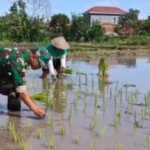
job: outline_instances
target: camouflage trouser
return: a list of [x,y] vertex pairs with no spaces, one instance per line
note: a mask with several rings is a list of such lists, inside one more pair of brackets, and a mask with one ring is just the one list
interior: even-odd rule
[[16,93],[15,86],[14,88],[13,84],[9,83],[11,84],[0,85],[0,94],[2,94],[8,96],[8,100],[7,105],[8,110],[13,111],[20,111],[21,107],[21,103],[19,99],[19,95],[20,94]]

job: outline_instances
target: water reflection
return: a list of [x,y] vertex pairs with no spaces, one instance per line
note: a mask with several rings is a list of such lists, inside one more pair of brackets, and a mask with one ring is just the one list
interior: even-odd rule
[[43,79],[42,84],[43,89],[42,87],[43,91],[43,92],[47,92],[49,88],[49,83],[48,78],[44,78],[46,79]]
[[[129,67],[131,68],[126,67],[126,63],[121,62],[123,65],[117,64],[113,66],[109,64],[109,69],[107,75],[104,77],[97,75],[99,71],[98,64],[92,64],[84,62],[75,62],[72,66],[73,70],[77,72],[63,79],[60,79],[54,82],[50,82],[47,80],[43,80],[43,83],[37,85],[37,79],[34,78],[35,88],[40,89],[44,92],[47,91],[54,104],[53,107],[48,109],[48,120],[42,120],[34,121],[33,127],[27,131],[21,130],[17,131],[28,133],[27,137],[30,137],[30,133],[32,133],[33,140],[31,139],[33,149],[43,149],[43,143],[46,143],[50,138],[51,134],[55,135],[59,147],[58,149],[66,150],[70,146],[70,150],[77,149],[88,149],[94,144],[90,141],[96,141],[96,149],[122,149],[120,148],[114,148],[114,145],[121,143],[125,148],[123,149],[136,149],[138,150],[145,149],[145,138],[149,139],[147,145],[149,145],[149,140],[150,110],[150,94],[143,95],[137,91],[144,91],[146,86],[149,91],[150,87],[149,84],[150,64],[147,63],[147,59],[136,59],[136,63],[135,68]],[[23,118],[24,122],[16,121],[17,125],[16,126],[18,129],[20,125],[24,128],[30,120]],[[36,139],[35,132],[39,135],[39,128],[45,130],[43,139]],[[37,141],[35,145],[33,141]],[[109,83],[113,80],[112,84]],[[48,150],[48,147],[44,148]],[[76,144],[73,143],[74,140]]]
[[101,78],[103,77],[99,77],[99,81],[98,79],[99,83],[99,89],[100,93],[105,93],[105,91],[108,85],[109,81],[109,76],[104,76],[106,77]]
[[[150,75],[150,66],[148,62],[148,59],[144,58],[136,58],[136,60],[133,60],[133,63],[129,63],[127,59],[126,62],[128,62],[128,63],[122,64],[118,63],[114,65],[112,65],[109,72],[110,76],[110,80],[113,81],[117,81],[121,84],[123,85],[128,84],[135,85],[137,89],[138,90],[143,93],[148,93],[146,92],[150,91],[150,87],[148,83],[150,82],[149,73]],[[123,59],[122,62],[124,62],[124,58],[121,59]],[[131,66],[133,67],[128,67]]]
[[47,89],[48,88],[50,93],[52,94],[53,106],[53,110],[56,112],[61,113],[65,112],[65,111],[67,104],[67,95],[66,97],[67,93],[66,94],[67,90],[67,85],[64,84],[64,80],[63,79],[59,79],[54,82],[49,84],[51,85],[48,86],[47,82],[48,83],[47,81],[43,81],[44,89]]
[[128,58],[122,58],[124,59],[120,58],[116,58],[118,62],[118,64],[124,65],[129,68],[132,68],[130,67],[135,68],[136,66],[136,58],[134,57],[130,57]]

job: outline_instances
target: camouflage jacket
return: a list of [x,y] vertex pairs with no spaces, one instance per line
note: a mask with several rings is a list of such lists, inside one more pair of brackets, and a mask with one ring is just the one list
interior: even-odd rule
[[31,55],[29,50],[25,50],[21,51],[16,48],[11,49],[7,48],[0,48],[0,86],[7,84],[8,84],[12,83],[16,89],[20,92],[19,90],[25,86],[24,75],[26,70],[29,65],[30,55]]

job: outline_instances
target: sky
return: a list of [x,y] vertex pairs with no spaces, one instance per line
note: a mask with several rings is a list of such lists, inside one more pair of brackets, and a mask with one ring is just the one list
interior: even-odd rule
[[[59,13],[63,13],[69,16],[71,16],[71,14],[80,14],[87,10],[88,9],[94,6],[116,6],[127,11],[128,10],[131,8],[135,9],[139,9],[140,11],[139,19],[146,19],[149,15],[150,17],[150,0],[48,0],[50,1],[51,9],[50,11],[49,9],[50,15],[53,15]],[[0,0],[0,15],[3,15],[8,12],[9,9],[12,3],[12,0]]]

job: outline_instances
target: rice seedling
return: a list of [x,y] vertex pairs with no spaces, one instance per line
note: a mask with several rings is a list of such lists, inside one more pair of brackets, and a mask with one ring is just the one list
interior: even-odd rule
[[138,95],[137,91],[133,92],[132,92],[129,97],[128,99],[128,103],[133,105],[138,104]]
[[150,145],[150,135],[146,135],[145,139],[145,143],[146,145]]
[[60,135],[63,136],[66,134],[66,131],[64,127],[63,126],[60,130]]
[[49,140],[48,147],[49,150],[56,150],[56,140],[54,135],[52,135]]
[[96,126],[96,121],[95,120],[91,122],[89,126],[90,131],[91,130],[94,130]]
[[141,109],[141,114],[140,112],[141,118],[142,122],[143,121],[147,119],[147,112],[146,108],[142,108],[144,109]]
[[30,128],[33,126],[32,121],[31,123],[30,121],[26,123],[27,127]]
[[20,144],[23,140],[23,139],[22,135],[18,133],[14,122],[12,120],[10,123],[9,121],[8,128],[9,132],[14,142]]
[[137,119],[137,115],[135,111],[134,118],[134,126],[135,130],[137,128],[143,128],[143,127]]
[[70,123],[72,120],[72,116],[73,112],[72,107],[71,105],[70,107],[68,115],[68,119]]
[[88,83],[88,76],[86,72],[85,77],[85,84],[87,87]]
[[104,58],[102,57],[99,61],[98,68],[99,66],[99,75],[103,78],[107,77],[108,75],[108,64],[106,62],[106,58]]
[[95,97],[94,100],[94,107],[97,108],[99,107],[98,100],[98,96],[97,95],[93,96]]
[[118,98],[120,102],[120,105],[122,103],[123,99],[123,94],[122,87],[118,92]]
[[81,81],[81,75],[79,73],[79,79],[78,84],[79,82],[79,88],[81,88],[81,84],[82,86]]
[[107,128],[106,127],[102,127],[100,130],[100,136],[102,137],[106,135],[107,133]]
[[115,150],[123,150],[124,149],[122,144],[116,144],[115,146]]
[[69,68],[66,68],[64,71],[65,74],[73,74],[73,70]]
[[146,94],[148,95],[144,95],[144,98],[145,106],[148,106],[149,108],[150,104],[150,93]]
[[31,146],[27,143],[23,141],[21,145],[22,145],[23,150],[31,150]]
[[92,79],[91,83],[92,87],[91,85],[91,90],[94,91],[95,85],[94,79],[94,75],[92,73],[91,75],[91,81]]
[[23,150],[30,150],[30,146],[29,143],[25,142],[24,137],[20,134],[22,133],[18,133],[17,129],[14,122],[12,120],[10,123],[9,121],[8,128],[9,132],[11,135],[13,142],[17,144],[21,145]]
[[36,100],[45,104],[47,108],[48,107],[49,108],[53,108],[54,104],[52,99],[50,99],[48,93],[44,92],[43,93],[39,93],[32,96],[32,98]]
[[83,113],[86,113],[88,104],[87,102],[87,98],[88,98],[85,94],[84,101]]
[[44,133],[42,129],[38,129],[36,136],[37,139],[42,139],[44,137]]
[[112,87],[110,87],[109,98],[111,101],[112,99]]
[[119,112],[117,113],[116,113],[114,121],[114,124],[113,124],[115,128],[118,128],[120,126],[121,122],[121,113]]
[[53,129],[54,128],[54,124],[52,118],[49,117],[48,122],[48,126]]
[[96,142],[94,142],[91,146],[91,150],[96,150]]
[[80,143],[81,136],[80,138],[80,136],[76,136],[73,140],[73,143],[77,145]]
[[125,99],[128,103],[128,87],[125,87]]
[[81,98],[81,91],[77,91],[76,94],[75,98],[76,96],[76,98],[74,102],[74,107],[76,112],[78,113],[78,108]]

